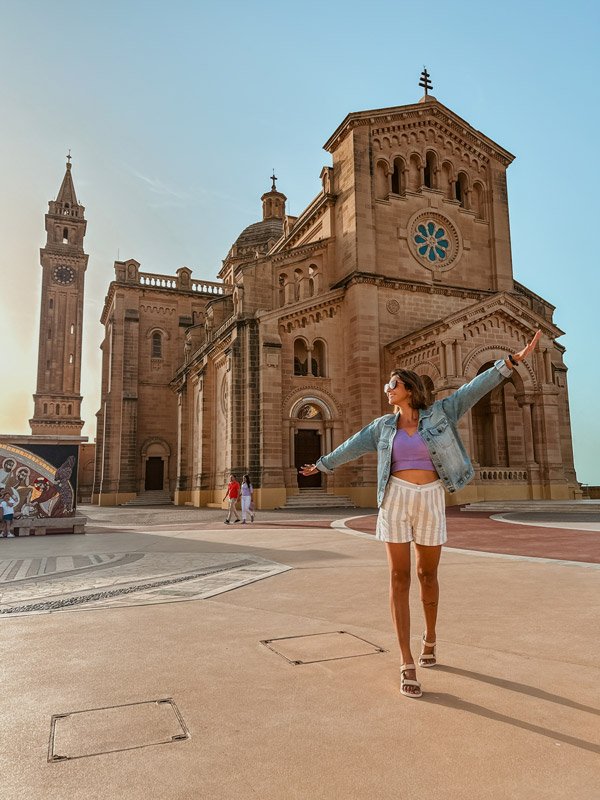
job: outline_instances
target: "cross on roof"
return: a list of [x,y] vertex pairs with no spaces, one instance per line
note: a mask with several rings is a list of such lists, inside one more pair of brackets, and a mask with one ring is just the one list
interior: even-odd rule
[[71,157],[71,149],[69,148],[67,156],[67,162],[70,167]]
[[432,84],[430,80],[430,76],[425,66],[421,72],[419,84],[420,87],[424,88],[426,97],[428,94],[428,90],[431,90],[433,88]]
[[273,173],[271,177],[272,183],[272,191],[276,191],[276,185],[275,183],[277,179],[274,172],[274,167],[273,169]]

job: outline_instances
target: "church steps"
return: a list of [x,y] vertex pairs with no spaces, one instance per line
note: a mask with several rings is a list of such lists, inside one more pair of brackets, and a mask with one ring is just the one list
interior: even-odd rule
[[600,501],[582,500],[575,501],[559,500],[500,500],[498,501],[485,501],[469,504],[462,507],[461,511],[495,514],[515,512],[536,513],[557,513],[562,514],[566,513],[591,514],[600,515]]
[[173,505],[173,502],[169,493],[169,492],[157,490],[150,490],[139,493],[134,499],[133,499],[121,505],[125,507],[138,506],[156,506]]
[[316,509],[343,508],[354,508],[356,507],[348,497],[330,494],[326,493],[324,489],[301,489],[299,495],[291,495],[287,497],[286,504],[280,508],[289,509]]

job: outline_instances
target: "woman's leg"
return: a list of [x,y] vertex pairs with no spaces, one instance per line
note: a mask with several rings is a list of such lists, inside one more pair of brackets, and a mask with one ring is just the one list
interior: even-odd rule
[[[386,542],[386,548],[390,572],[390,602],[392,618],[396,631],[403,664],[410,664],[414,662],[410,646],[410,624],[409,593],[411,578],[411,557],[410,553],[411,543],[394,543]],[[414,669],[405,673],[406,678],[412,680],[416,679]],[[417,687],[408,686],[407,691],[418,693]]]
[[250,498],[246,496],[242,495],[241,500],[241,508],[242,522],[246,524],[246,516],[249,506]]
[[[419,545],[415,543],[417,576],[420,584],[420,594],[424,612],[426,629],[425,631],[426,641],[433,643],[436,641],[436,626],[439,598],[438,567],[441,555],[442,545],[432,546]],[[423,654],[429,654],[433,653],[433,647],[423,646]]]

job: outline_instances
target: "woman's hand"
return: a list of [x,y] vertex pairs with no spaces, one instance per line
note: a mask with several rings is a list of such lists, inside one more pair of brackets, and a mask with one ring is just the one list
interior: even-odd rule
[[309,476],[319,472],[315,464],[302,465],[304,466],[298,472],[304,476]]
[[531,341],[519,352],[514,354],[513,357],[515,361],[519,362],[523,361],[526,356],[534,350],[541,335],[541,330],[537,330],[537,331]]

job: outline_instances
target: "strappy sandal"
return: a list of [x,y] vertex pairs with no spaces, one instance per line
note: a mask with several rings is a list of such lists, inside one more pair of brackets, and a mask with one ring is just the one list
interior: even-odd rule
[[436,643],[431,643],[426,641],[426,637],[423,633],[422,642],[423,646],[433,647],[433,653],[429,654],[421,653],[418,660],[420,667],[425,667],[425,668],[434,666],[437,662],[435,651]]
[[[400,669],[401,675],[401,680],[400,691],[404,696],[412,698],[419,698],[422,696],[421,685],[418,681],[405,678],[404,673],[411,670],[416,670],[415,664],[403,664]],[[411,692],[406,689],[407,686],[414,686],[418,687],[418,692]]]

